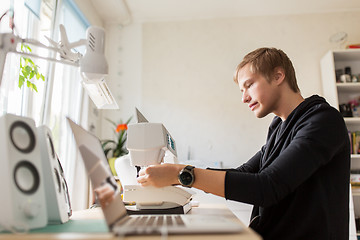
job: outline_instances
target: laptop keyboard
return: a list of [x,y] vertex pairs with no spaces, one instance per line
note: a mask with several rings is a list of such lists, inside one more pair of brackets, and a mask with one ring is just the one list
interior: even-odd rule
[[120,236],[122,235],[145,234],[163,234],[162,231],[172,227],[183,227],[186,225],[180,215],[152,215],[150,216],[144,215],[131,216],[133,217],[128,216],[122,219],[115,225],[113,230],[115,234]]
[[179,226],[183,226],[185,225],[183,221],[180,216],[174,215],[176,216],[140,216],[135,219],[131,224],[131,225],[136,227],[137,226],[142,227],[147,226],[145,227],[154,226],[172,226],[176,225]]

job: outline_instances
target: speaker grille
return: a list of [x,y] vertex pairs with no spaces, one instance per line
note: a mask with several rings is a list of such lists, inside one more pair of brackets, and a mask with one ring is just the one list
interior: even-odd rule
[[61,193],[61,181],[59,173],[57,169],[55,167],[54,169],[54,174],[56,178],[56,184],[58,192]]
[[49,134],[47,134],[47,141],[49,145],[51,151],[51,155],[52,159],[55,159],[56,161],[55,155],[55,151],[54,147],[53,142]]
[[18,189],[22,192],[26,194],[32,194],[36,192],[39,187],[40,183],[40,179],[38,170],[36,168],[31,162],[24,160],[23,160],[16,164],[14,171],[14,181]]
[[30,127],[30,126],[25,123],[25,122],[20,121],[16,121],[11,125],[10,130],[10,138],[12,143],[18,151],[25,153],[29,153],[32,152],[35,147],[36,140],[35,137],[34,133]]

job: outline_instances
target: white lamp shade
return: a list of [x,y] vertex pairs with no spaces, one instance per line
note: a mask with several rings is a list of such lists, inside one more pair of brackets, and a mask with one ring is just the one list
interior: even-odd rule
[[108,65],[106,59],[104,55],[105,39],[105,30],[99,27],[92,26],[87,29],[86,34],[87,36],[86,51],[84,55],[80,61],[80,71],[85,80],[93,83],[101,81],[108,73]]

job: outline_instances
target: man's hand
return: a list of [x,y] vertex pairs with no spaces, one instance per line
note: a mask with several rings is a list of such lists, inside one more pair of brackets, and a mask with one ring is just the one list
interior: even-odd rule
[[112,186],[109,184],[107,183],[95,189],[94,190],[97,196],[101,206],[103,208],[109,205],[114,199],[114,190]]
[[185,165],[164,163],[166,164],[156,165],[150,166],[144,169],[140,170],[138,179],[136,180],[143,186],[147,186],[162,187],[174,185],[179,184],[178,179],[178,175],[181,170],[185,167]]
[[[180,172],[186,165],[174,164],[165,163],[167,164],[156,165],[150,166],[140,171],[137,180],[142,186],[147,186],[162,187],[174,185],[179,184],[178,179],[178,175]],[[194,170],[195,177],[195,181],[193,185],[194,188],[200,189],[208,193],[211,193],[223,197],[225,196],[225,179],[226,171],[218,171],[196,168]]]

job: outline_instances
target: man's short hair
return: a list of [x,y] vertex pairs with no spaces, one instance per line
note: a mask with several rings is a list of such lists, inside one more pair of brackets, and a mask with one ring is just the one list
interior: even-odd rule
[[270,82],[274,73],[275,68],[280,67],[284,70],[285,74],[285,81],[287,81],[291,89],[295,92],[300,92],[297,82],[294,68],[291,61],[288,57],[282,50],[274,48],[259,48],[247,54],[242,61],[237,67],[234,76],[233,80],[238,84],[238,75],[240,70],[247,64],[251,64],[250,69],[253,73],[260,74],[266,78]]

